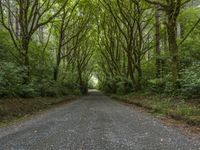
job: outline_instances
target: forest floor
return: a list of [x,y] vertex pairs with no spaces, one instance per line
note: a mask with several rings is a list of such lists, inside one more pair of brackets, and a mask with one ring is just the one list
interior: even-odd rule
[[62,97],[56,98],[57,97],[35,98],[30,98],[26,99],[22,98],[14,98],[0,99],[0,126],[5,126],[16,121],[22,120],[30,116],[31,115],[36,113],[47,109],[50,108],[69,102],[78,98],[78,96],[64,96],[66,97]]
[[162,150],[198,150],[200,147],[200,139],[195,136],[184,135],[180,129],[175,127],[170,127],[164,124],[156,117],[144,112],[139,111],[138,109],[133,107],[111,99],[108,97],[97,91],[91,91],[89,95],[67,104],[62,105],[33,116],[32,117],[12,125],[6,127],[0,128],[0,149],[5,150],[15,149],[16,150],[26,149],[33,150],[93,150],[153,150],[157,149]]
[[182,126],[190,132],[192,132],[196,133],[200,135],[200,101],[195,99],[189,99],[187,100],[182,98],[174,97],[168,97],[164,96],[152,95],[147,94],[147,95],[140,93],[131,93],[133,94],[123,96],[117,95],[110,95],[111,98],[121,101],[134,106],[137,106],[150,113],[152,113],[159,117],[166,122],[171,124],[173,125]]

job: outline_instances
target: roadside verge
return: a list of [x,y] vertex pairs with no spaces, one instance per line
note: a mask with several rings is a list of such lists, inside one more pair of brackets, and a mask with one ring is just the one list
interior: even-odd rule
[[78,96],[66,96],[64,97],[54,98],[50,97],[44,98],[34,98],[26,99],[18,98],[20,99],[15,98],[11,99],[0,99],[0,127],[2,126],[6,126],[6,125],[23,119],[38,112],[46,110],[56,106],[64,104],[70,102],[79,98]]
[[135,94],[128,95],[124,96],[114,95],[110,95],[111,98],[122,102],[134,105],[140,107],[144,108],[146,110],[151,113],[166,117],[171,118],[175,120],[180,121],[191,126],[194,126],[200,129],[200,104],[197,102],[190,102],[186,101],[186,100],[167,97],[151,96],[146,96],[135,93]]

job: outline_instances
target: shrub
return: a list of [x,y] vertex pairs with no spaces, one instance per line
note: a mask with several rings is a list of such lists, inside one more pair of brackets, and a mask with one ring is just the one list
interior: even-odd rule
[[200,96],[200,63],[198,62],[194,63],[193,63],[191,67],[184,69],[181,71],[181,79],[180,81],[182,86],[181,89],[181,93],[186,96],[191,97],[193,97]]
[[31,98],[35,97],[40,96],[39,92],[36,90],[36,86],[35,88],[31,83],[29,84],[22,84],[18,90],[17,90],[16,94],[21,97],[24,98]]
[[131,81],[125,78],[121,78],[121,82],[120,80],[117,84],[117,89],[116,93],[122,95],[124,95],[132,92],[133,91],[133,87]]
[[20,67],[13,63],[6,62],[2,62],[0,65],[0,70],[1,68],[0,75],[0,95],[3,96],[16,96],[19,90],[23,88],[22,87],[23,80],[25,76],[23,73],[24,72],[24,68]]
[[132,82],[128,79],[124,77],[118,76],[114,78],[107,78],[104,83],[101,83],[100,87],[102,88],[100,89],[107,93],[113,93],[121,95],[127,94],[132,92],[133,91],[133,87]]
[[148,85],[150,90],[153,92],[160,93],[164,92],[165,88],[165,82],[164,78],[154,78],[156,79],[152,79],[148,81]]

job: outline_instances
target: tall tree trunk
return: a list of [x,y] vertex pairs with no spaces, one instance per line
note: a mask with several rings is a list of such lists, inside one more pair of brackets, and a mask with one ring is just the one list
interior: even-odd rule
[[136,67],[137,73],[138,78],[137,76],[136,90],[138,91],[142,89],[141,80],[142,82],[142,72],[141,63],[139,59]]
[[59,45],[59,46],[56,58],[56,65],[54,67],[54,81],[57,81],[58,80],[59,70],[60,65],[61,61],[61,52],[62,46],[61,45],[62,41]]
[[15,14],[16,12],[15,25],[16,35],[18,39],[20,35],[19,19],[19,15],[18,17],[19,12],[19,8],[18,10],[17,6],[15,12],[16,10]]
[[78,68],[76,69],[78,69],[79,83],[79,89],[82,95],[83,94],[84,95],[88,93],[88,89],[87,85],[84,81],[82,75],[82,71],[80,67],[80,64],[78,64]]
[[25,71],[26,78],[25,76],[24,81],[25,84],[29,82],[30,76],[30,67],[29,56],[29,52],[28,54],[29,50],[29,38],[25,36],[22,36],[21,52],[21,58],[22,66],[24,66],[26,70]]
[[79,80],[79,86],[81,94],[84,94],[84,86],[82,76],[81,70],[79,69],[78,68]]
[[159,9],[158,11],[159,7],[157,5],[155,11],[156,28],[156,35],[155,33],[156,41],[156,52],[155,50],[156,54],[156,77],[159,78],[161,77],[161,61],[160,56],[161,56],[160,41],[160,18]]
[[176,17],[174,17],[170,15],[169,17],[168,15],[168,22],[167,26],[168,30],[168,34],[169,50],[171,58],[171,65],[172,77],[173,85],[175,89],[178,88],[178,63],[179,65],[178,60],[178,54],[177,37],[177,21]]
[[56,58],[58,59],[55,61],[57,61],[55,66],[54,69],[54,81],[57,81],[58,79],[59,70],[60,64],[60,60],[61,62],[60,58]]
[[127,71],[128,78],[129,76],[131,80],[133,85],[135,84],[135,81],[133,67],[133,63],[131,58],[131,54],[127,54],[128,64],[127,68],[128,66]]
[[64,25],[64,20],[65,22],[64,18],[65,19],[63,16],[61,26],[60,25],[59,37],[59,42],[57,51],[56,56],[56,64],[54,68],[54,80],[57,81],[58,80],[59,68],[62,57],[61,59],[61,51],[63,46],[62,46],[64,38],[64,29],[63,31]]

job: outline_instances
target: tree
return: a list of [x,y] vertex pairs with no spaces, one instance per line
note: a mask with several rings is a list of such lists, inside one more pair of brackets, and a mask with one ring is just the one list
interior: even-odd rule
[[79,4],[79,1],[75,1],[77,2],[72,6],[68,8],[64,8],[62,12],[60,20],[55,25],[55,29],[57,33],[58,37],[58,45],[56,51],[56,64],[54,68],[54,80],[57,81],[58,79],[59,69],[61,61],[68,58],[69,56],[74,57],[73,53],[76,51],[80,44],[83,39],[84,34],[86,34],[87,29],[87,25],[89,21],[90,17],[87,15],[83,17],[78,14],[76,9],[78,4]]
[[[76,57],[76,63],[78,75],[79,87],[81,93],[83,94],[87,94],[88,90],[88,80],[89,82],[90,77],[89,77],[92,72],[93,67],[90,67],[88,66],[92,56],[93,56],[93,52],[94,52],[90,44],[88,39],[89,39],[89,35],[83,42],[81,46],[78,49],[75,55]],[[84,74],[86,75],[83,75]]]
[[[144,39],[148,36],[143,33],[145,32],[150,33],[149,30],[149,20],[153,19],[152,18],[148,18],[146,13],[147,13],[148,8],[139,1],[137,0],[125,1],[121,1],[117,0],[111,3],[106,2],[108,1],[103,0],[102,4],[108,11],[111,15],[116,24],[121,35],[121,43],[122,47],[126,54],[127,60],[127,77],[131,79],[132,83],[135,87],[136,91],[141,89],[142,73],[141,63],[142,59],[145,54],[145,53],[151,48],[146,45],[147,44]],[[146,20],[141,19],[144,17]]]
[[166,23],[168,36],[169,50],[171,57],[171,68],[173,85],[175,89],[178,88],[179,84],[178,83],[179,64],[178,55],[177,34],[177,19],[180,13],[181,7],[182,7],[191,0],[184,0],[186,1],[178,0],[170,0],[172,1],[165,0],[161,2],[160,0],[144,0],[147,2],[151,4],[159,6],[165,12],[167,17],[167,21]]
[[156,23],[155,24],[156,32],[155,36],[156,40],[156,52],[155,50],[156,54],[156,77],[159,78],[161,77],[161,60],[160,56],[161,58],[161,54],[160,39],[160,17],[159,6],[156,6],[155,9],[155,19]]
[[[32,37],[35,32],[41,27],[47,24],[52,21],[55,17],[57,17],[62,10],[66,5],[68,1],[69,0],[65,0],[63,3],[59,3],[59,1],[60,0],[38,0],[30,1],[32,0],[22,1],[16,0],[12,1],[8,0],[0,0],[0,21],[6,30],[8,31],[17,50],[19,55],[18,57],[18,61],[21,65],[26,67],[27,71],[27,76],[29,76],[30,72],[29,73],[30,68],[29,63],[29,45]],[[55,3],[59,4],[59,8],[55,7]],[[14,17],[16,21],[16,25],[13,21]],[[29,81],[26,77],[25,82]],[[11,17],[7,17],[8,14]],[[11,6],[14,5],[14,7]],[[49,13],[52,12],[54,13]]]

